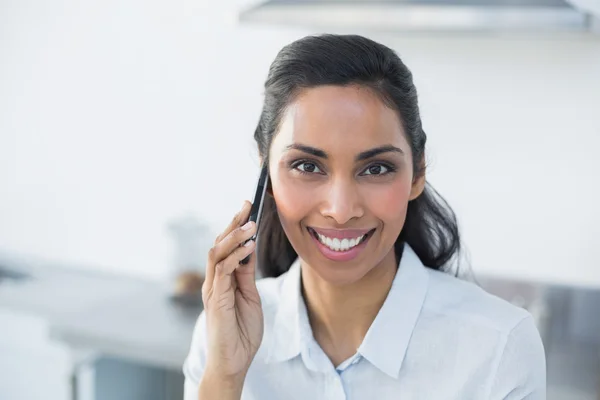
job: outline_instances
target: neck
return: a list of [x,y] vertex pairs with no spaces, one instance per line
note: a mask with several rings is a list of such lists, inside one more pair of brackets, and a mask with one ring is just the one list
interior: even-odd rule
[[321,278],[314,269],[307,265],[302,268],[303,293],[307,308],[310,323],[316,340],[336,366],[341,362],[353,355],[359,347],[385,300],[390,289],[397,270],[397,263],[393,249],[381,262],[358,281],[347,285],[333,285]]

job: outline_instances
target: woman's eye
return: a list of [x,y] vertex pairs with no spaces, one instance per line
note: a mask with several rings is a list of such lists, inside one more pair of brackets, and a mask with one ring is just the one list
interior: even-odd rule
[[296,165],[295,168],[304,173],[320,173],[321,171],[316,165],[316,164],[309,162],[303,162]]
[[383,175],[389,172],[390,170],[387,166],[380,164],[376,164],[369,167],[364,171],[363,175]]

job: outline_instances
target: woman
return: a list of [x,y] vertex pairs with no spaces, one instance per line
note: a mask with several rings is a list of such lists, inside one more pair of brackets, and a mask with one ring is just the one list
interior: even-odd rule
[[[448,273],[459,256],[460,242],[454,213],[425,180],[425,136],[420,119],[416,90],[409,70],[391,49],[360,36],[323,35],[303,38],[282,49],[271,66],[266,84],[264,105],[255,136],[262,162],[267,164],[271,180],[258,239],[260,245],[256,252],[254,241],[241,245],[256,233],[255,223],[246,223],[251,205],[248,201],[215,243],[209,254],[203,296],[205,311],[200,315],[185,366],[185,399],[459,399],[545,399],[545,360],[543,346],[531,315]],[[255,282],[255,265],[259,266],[264,278]],[[251,253],[249,264],[238,263]]]

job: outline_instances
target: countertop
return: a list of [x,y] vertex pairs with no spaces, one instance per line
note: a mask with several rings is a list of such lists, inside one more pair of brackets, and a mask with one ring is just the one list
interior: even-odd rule
[[168,286],[164,283],[157,282],[54,266],[8,260],[0,256],[0,266],[29,275],[30,279],[18,282],[0,281],[0,307],[40,317],[47,321],[51,337],[66,344],[71,348],[85,350],[167,368],[180,370],[188,351],[195,322],[201,310],[200,306],[184,306],[170,301]]
[[[6,261],[0,253],[0,265],[32,276],[32,279],[17,283],[0,281],[0,308],[40,316],[47,321],[50,336],[75,350],[81,350],[180,371],[188,351],[195,323],[202,307],[185,307],[170,301],[168,288],[164,283],[54,266]],[[583,322],[596,320],[586,316],[595,311],[600,292],[563,287],[547,288],[531,283],[481,279],[480,283],[494,294],[526,304],[540,297],[540,292],[545,292],[548,310],[553,314],[544,324],[542,331],[547,351],[549,387],[555,390],[582,388],[593,394],[598,369],[597,342],[589,344],[580,338],[597,338],[596,325]],[[580,371],[588,371],[589,379],[582,385]],[[575,306],[580,303],[583,307],[578,311]]]

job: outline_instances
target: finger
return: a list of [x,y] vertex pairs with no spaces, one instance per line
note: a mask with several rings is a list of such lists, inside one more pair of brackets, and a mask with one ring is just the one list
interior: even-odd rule
[[[204,296],[210,293],[215,280],[215,277],[218,273],[218,269],[223,267],[223,261],[229,258],[233,253],[238,254],[243,251],[245,255],[251,254],[245,252],[243,244],[247,244],[254,247],[253,241],[248,241],[256,232],[256,222],[250,221],[243,226],[235,229],[225,238],[215,246],[209,250],[209,256],[207,262],[205,280],[202,287],[202,292]],[[240,264],[238,259],[238,263],[235,267]]]
[[243,205],[241,209],[235,215],[232,220],[224,231],[216,237],[214,244],[216,245],[218,243],[232,231],[238,227],[242,225],[247,221],[251,207],[251,203],[249,201],[245,200]]
[[217,256],[215,246],[225,237],[244,222],[248,217],[250,210],[250,203],[245,200],[243,205],[239,212],[234,217],[228,226],[216,239],[213,247],[209,252],[207,259],[205,274],[205,279],[202,290],[208,292],[212,285],[214,278],[214,272],[215,264],[221,260]]
[[235,229],[231,232],[220,242],[214,246],[215,251],[216,263],[228,257],[232,252],[245,243],[256,234],[256,224],[254,221],[250,221],[242,226]]
[[216,251],[215,247],[211,247],[213,248],[209,249],[205,270],[205,278],[202,287],[202,292],[203,296],[210,292],[212,285],[214,277],[215,266],[216,262],[215,251]]
[[215,279],[226,276],[230,276],[239,266],[239,262],[244,258],[249,255],[254,251],[255,247],[255,242],[251,240],[244,245],[239,247],[234,251],[227,257],[217,264],[215,268]]
[[248,241],[245,245],[238,248],[230,254],[227,258],[216,264],[215,269],[215,275],[213,285],[213,292],[215,296],[219,297],[219,296],[232,288],[232,275],[237,268],[240,267],[240,261],[254,251],[255,247],[255,241]]
[[237,286],[241,293],[244,297],[256,300],[260,298],[259,297],[258,292],[256,284],[256,277],[255,273],[256,267],[256,260],[257,258],[256,251],[253,251],[250,255],[249,260],[247,264],[240,265],[234,272],[237,282]]

